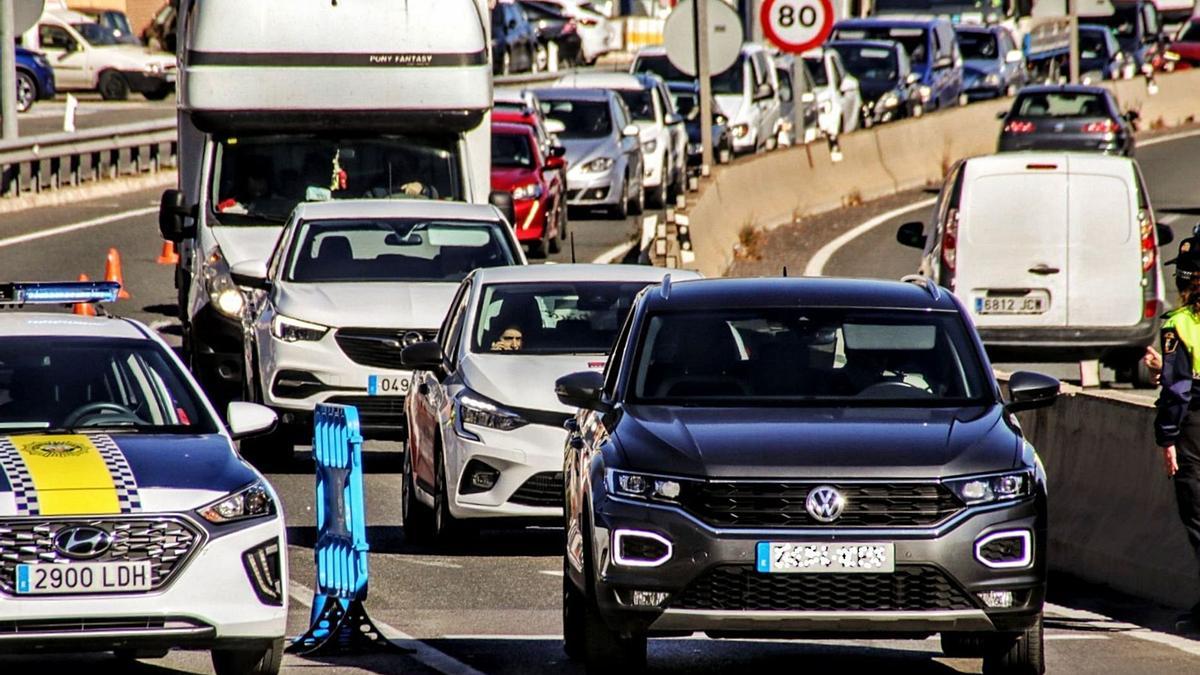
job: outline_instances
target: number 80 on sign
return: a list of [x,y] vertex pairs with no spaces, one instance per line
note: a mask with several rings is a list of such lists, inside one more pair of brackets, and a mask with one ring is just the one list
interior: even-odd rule
[[765,0],[761,6],[760,19],[764,35],[783,52],[800,53],[821,45],[829,36],[832,31],[834,20],[833,8],[830,0]]

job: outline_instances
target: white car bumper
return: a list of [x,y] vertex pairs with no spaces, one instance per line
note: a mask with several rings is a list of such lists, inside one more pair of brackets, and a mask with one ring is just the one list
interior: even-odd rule
[[[563,455],[567,434],[564,428],[534,424],[508,432],[471,426],[464,430],[478,437],[478,441],[465,438],[457,431],[451,431],[453,449],[447,453],[451,513],[457,518],[482,518],[515,517],[548,518],[561,516],[563,512],[561,490]],[[466,494],[461,488],[470,483],[470,476],[464,482],[464,473],[473,460],[481,462],[500,472],[495,485],[490,490]]]

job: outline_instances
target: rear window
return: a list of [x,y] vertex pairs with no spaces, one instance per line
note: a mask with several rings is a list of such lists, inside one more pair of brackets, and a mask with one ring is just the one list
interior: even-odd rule
[[916,64],[925,64],[929,58],[928,48],[929,38],[926,30],[922,28],[873,26],[836,29],[834,36],[835,40],[890,40],[900,43],[905,49],[911,61]]
[[652,93],[648,90],[620,90],[616,92],[621,96],[635,121],[643,121],[656,122],[656,117]]
[[995,35],[985,32],[963,31],[957,33],[957,39],[963,58],[968,59],[992,60],[999,58],[999,45]]
[[512,168],[531,168],[534,164],[533,150],[529,137],[524,135],[493,133],[492,138],[492,164],[497,167]]
[[859,80],[890,82],[897,80],[899,76],[899,65],[894,52],[890,49],[849,45],[839,45],[832,45],[839,53],[848,72]]
[[549,100],[543,99],[541,105],[545,117],[562,123],[565,129],[557,134],[560,138],[569,139],[602,138],[612,133],[613,125],[608,102],[602,101]]
[[1107,103],[1102,95],[1090,93],[1050,92],[1022,94],[1015,105],[1018,117],[1029,118],[1060,118],[1105,117],[1110,116]]

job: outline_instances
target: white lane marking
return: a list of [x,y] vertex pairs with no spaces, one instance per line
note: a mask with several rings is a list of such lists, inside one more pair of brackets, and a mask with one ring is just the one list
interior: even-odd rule
[[[445,675],[486,675],[481,672],[441,651],[388,624],[374,619],[375,624],[382,630],[388,632],[388,640],[401,647],[413,650],[411,658]],[[289,580],[289,594],[294,601],[311,610],[312,604],[310,599],[313,595],[313,591],[302,584]]]
[[485,634],[465,634],[461,635],[449,634],[440,636],[438,639],[452,640],[474,640],[478,641],[487,640],[522,641],[530,641],[563,640],[562,634],[545,635]]
[[1181,140],[1192,137],[1200,136],[1200,130],[1191,130],[1162,136],[1142,141],[1137,142],[1138,148]]
[[136,217],[147,215],[159,212],[158,207],[147,207],[113,214],[97,218],[12,237],[0,239],[0,249],[11,246],[69,233]]
[[624,242],[606,251],[593,260],[593,264],[611,264],[613,261],[623,257],[632,249],[633,245],[629,242]]
[[1048,603],[1045,606],[1047,612],[1053,617],[1061,617],[1091,622],[1093,628],[1103,628],[1111,630],[1118,634],[1171,647],[1191,655],[1200,656],[1200,641],[1193,640],[1176,635],[1155,631],[1133,624],[1117,621],[1105,615],[1089,611],[1072,609]]
[[858,237],[892,219],[906,213],[931,206],[936,202],[936,198],[928,198],[912,204],[883,213],[849,230],[824,246],[809,260],[804,272],[804,276],[823,276],[825,267],[833,256],[843,247]]
[[450,569],[462,569],[464,566],[454,563],[432,560],[425,560],[399,557],[394,560],[403,563]]
[[544,575],[556,577],[564,577],[564,572],[560,570],[542,570],[538,572]]
[[1188,654],[1195,656],[1200,656],[1200,642],[1176,635],[1144,629],[1123,633],[1134,638],[1171,647]]
[[1088,640],[1107,640],[1112,639],[1107,635],[1075,634],[1045,634],[1043,640],[1050,641],[1065,641]]

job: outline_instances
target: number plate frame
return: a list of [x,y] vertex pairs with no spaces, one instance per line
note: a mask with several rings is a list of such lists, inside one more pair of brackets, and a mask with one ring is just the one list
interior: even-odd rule
[[975,314],[983,316],[1035,316],[1045,314],[1050,310],[1051,300],[1048,292],[1039,288],[1022,293],[987,291],[975,297]]
[[[152,560],[139,561],[50,563],[34,564],[17,564],[15,571],[15,594],[19,596],[54,595],[96,595],[153,591]],[[48,576],[38,575],[42,572],[60,572],[57,586],[41,584],[53,582]],[[124,569],[131,579],[139,575],[142,583],[119,583],[123,574]]]
[[368,396],[406,396],[411,388],[411,376],[393,376],[372,374],[367,377],[367,390]]
[[790,573],[893,573],[895,569],[895,543],[878,542],[758,542],[756,546],[756,568],[758,572],[767,574]]

